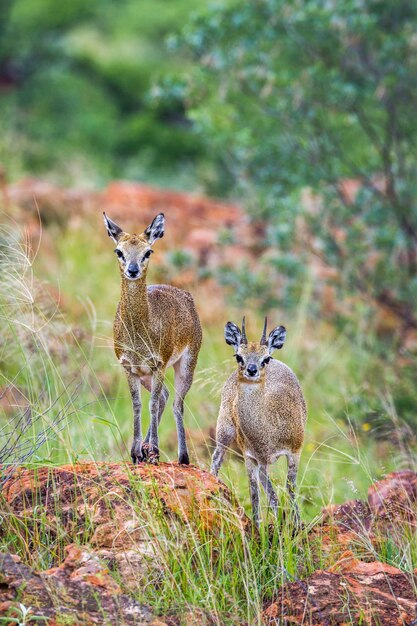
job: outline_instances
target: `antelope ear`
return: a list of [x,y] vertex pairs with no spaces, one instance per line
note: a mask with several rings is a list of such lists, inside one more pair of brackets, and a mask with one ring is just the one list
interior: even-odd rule
[[242,336],[241,332],[237,325],[232,322],[227,322],[225,326],[224,332],[225,340],[227,344],[233,346],[237,351],[240,345]]
[[164,235],[165,221],[165,217],[163,213],[159,213],[154,219],[151,224],[147,227],[143,233],[149,244],[152,245],[156,239],[162,238]]
[[280,349],[283,347],[286,337],[286,330],[284,326],[280,326],[273,329],[270,333],[268,339],[268,350],[270,355],[276,349]]
[[103,212],[104,222],[108,235],[112,238],[115,243],[118,243],[119,238],[123,234],[123,230],[114,222]]

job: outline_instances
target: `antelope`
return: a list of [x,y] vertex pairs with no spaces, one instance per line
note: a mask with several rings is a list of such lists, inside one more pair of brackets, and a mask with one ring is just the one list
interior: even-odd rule
[[248,475],[254,524],[259,528],[260,523],[259,500],[259,481],[264,489],[271,507],[276,517],[278,512],[278,499],[268,474],[268,466],[276,461],[280,456],[285,455],[288,462],[287,487],[297,524],[301,523],[295,496],[296,479],[306,420],[306,404],[297,378],[293,371],[281,361],[275,360],[271,357],[274,350],[283,348],[286,336],[285,326],[278,326],[272,330],[267,338],[267,319],[266,317],[260,343],[248,342],[245,329],[245,318],[243,318],[242,330],[234,323],[228,321],[225,327],[225,339],[227,344],[234,347],[237,368],[229,377],[223,387],[216,431],[216,447],[213,455],[211,472],[217,476],[223,461],[226,450],[235,441],[243,454]]
[[[116,356],[126,373],[133,406],[134,430],[131,456],[134,463],[145,461],[158,464],[159,458],[158,427],[170,393],[164,381],[167,368],[173,366],[175,374],[175,396],[173,407],[178,437],[178,460],[180,464],[190,464],[183,421],[184,399],[191,386],[202,339],[201,326],[192,296],[187,292],[172,286],[162,284],[147,286],[146,277],[153,244],[164,235],[165,218],[163,213],[159,213],[141,235],[126,233],[103,212],[105,226],[109,236],[116,244],[115,252],[118,258],[121,280],[121,295],[113,325],[114,348]],[[146,437],[142,441],[141,414],[142,409],[141,386],[150,391],[150,424]]]

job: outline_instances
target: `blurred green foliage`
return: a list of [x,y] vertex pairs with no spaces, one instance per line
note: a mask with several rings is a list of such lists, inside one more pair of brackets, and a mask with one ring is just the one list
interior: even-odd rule
[[[191,0],[122,0],[116,3],[106,0],[74,0],[69,3],[57,3],[50,0],[3,0],[0,11],[0,160],[12,177],[28,173],[42,175],[48,173],[70,185],[75,181],[97,185],[111,177],[161,179],[166,184],[188,186],[196,180],[195,168],[203,167],[202,146],[190,132],[190,124],[184,116],[183,102],[174,91],[164,101],[149,97],[155,84],[168,72],[174,76],[188,65],[183,55],[166,51],[165,38],[170,32],[179,29],[187,20],[196,3]],[[204,2],[199,4],[199,10],[204,9]]]
[[[184,74],[181,84],[189,115],[212,152],[217,155],[252,216],[265,218],[271,225],[269,235],[281,253],[275,264],[277,280],[293,277],[287,284],[293,290],[294,276],[300,286],[307,255],[313,251],[323,263],[339,270],[336,286],[341,293],[359,293],[397,314],[400,328],[417,328],[417,163],[414,155],[417,142],[417,4],[406,0],[349,0],[339,3],[322,0],[256,0],[249,3],[236,2],[194,20],[186,26],[176,45],[190,58],[192,71]],[[300,196],[308,187],[316,194],[308,202]],[[350,193],[342,184],[350,180]]]

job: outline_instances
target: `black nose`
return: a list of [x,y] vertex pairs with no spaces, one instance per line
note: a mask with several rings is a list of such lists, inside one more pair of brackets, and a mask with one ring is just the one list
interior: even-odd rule
[[139,271],[139,267],[137,263],[130,263],[128,267],[128,272],[129,276],[134,277],[138,275]]
[[247,367],[247,371],[250,376],[252,376],[256,375],[257,371],[257,366],[253,364],[249,364]]

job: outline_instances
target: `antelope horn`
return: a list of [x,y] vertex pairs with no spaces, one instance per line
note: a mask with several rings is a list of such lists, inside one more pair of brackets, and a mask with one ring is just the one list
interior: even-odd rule
[[265,316],[264,326],[262,336],[261,335],[260,345],[267,345],[266,333],[267,331],[267,317]]
[[245,316],[243,316],[242,323],[242,329],[241,342],[242,344],[246,344],[248,343],[246,335],[245,324]]

